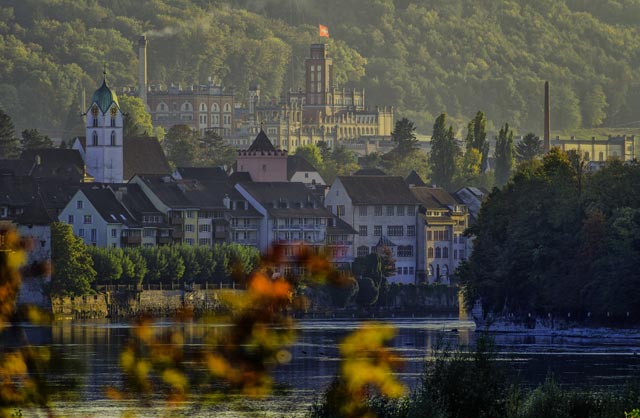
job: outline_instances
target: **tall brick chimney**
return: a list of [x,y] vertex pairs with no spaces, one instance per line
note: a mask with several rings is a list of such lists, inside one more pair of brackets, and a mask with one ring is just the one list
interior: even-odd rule
[[138,85],[140,99],[142,100],[146,108],[148,109],[147,96],[147,54],[146,56],[147,39],[145,35],[142,35],[139,39],[138,45],[139,49],[139,87]]
[[545,80],[544,105],[544,151],[545,153],[549,152],[550,148],[550,103],[549,82]]

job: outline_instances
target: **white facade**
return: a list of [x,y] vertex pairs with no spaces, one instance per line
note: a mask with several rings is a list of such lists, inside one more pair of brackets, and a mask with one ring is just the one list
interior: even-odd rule
[[58,219],[72,226],[73,233],[84,240],[85,244],[101,247],[121,247],[121,242],[122,230],[125,229],[122,223],[116,222],[107,222],[80,189],[73,197],[61,212]]
[[303,183],[309,185],[325,185],[325,182],[317,171],[296,171],[289,180],[291,182],[298,182]]
[[418,209],[418,204],[360,205],[354,205],[346,189],[338,177],[337,177],[325,198],[325,206],[334,214],[350,225],[358,232],[354,237],[352,248],[354,257],[361,257],[377,251],[381,239],[390,241],[394,245],[387,245],[392,250],[395,261],[396,274],[388,279],[390,283],[414,283],[416,275],[416,266],[418,250],[418,241],[416,224]]

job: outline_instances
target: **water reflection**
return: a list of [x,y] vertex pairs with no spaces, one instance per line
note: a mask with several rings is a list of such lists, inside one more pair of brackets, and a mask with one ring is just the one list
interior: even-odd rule
[[[108,386],[119,386],[122,378],[118,366],[119,355],[129,337],[131,325],[122,322],[56,323],[49,327],[27,327],[7,331],[0,336],[0,345],[11,346],[26,340],[34,345],[48,345],[60,358],[50,382],[62,388],[75,381],[75,398],[58,399],[57,408],[65,417],[116,416],[133,405],[126,402],[115,403],[106,399],[103,389]],[[551,373],[562,384],[575,387],[621,387],[630,378],[638,375],[640,364],[638,340],[626,337],[610,338],[587,338],[527,335],[523,334],[495,334],[495,347],[502,361],[506,362],[513,377],[526,386],[536,386]],[[291,350],[292,358],[290,363],[278,366],[275,370],[276,394],[265,400],[248,402],[238,399],[248,411],[246,416],[252,416],[261,411],[290,416],[304,412],[329,383],[338,369],[338,343],[362,323],[358,321],[298,321],[298,341]],[[393,346],[405,360],[405,366],[399,377],[411,387],[417,383],[424,367],[424,359],[436,349],[473,345],[477,336],[472,322],[446,319],[408,320],[389,320],[398,330]],[[184,333],[186,351],[199,347],[207,332],[222,332],[225,325],[159,322],[154,327],[180,327]],[[155,416],[160,412],[147,409],[138,412],[138,416]],[[191,416],[211,416],[212,410],[191,412]],[[227,406],[217,405],[215,415],[223,416]],[[228,416],[240,416],[236,409]]]

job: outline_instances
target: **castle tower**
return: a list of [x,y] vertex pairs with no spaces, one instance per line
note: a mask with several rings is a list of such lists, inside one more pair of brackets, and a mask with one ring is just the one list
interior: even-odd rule
[[94,177],[96,182],[113,183],[122,183],[124,168],[123,159],[123,116],[115,92],[107,84],[105,71],[103,83],[94,93],[86,117],[86,155],[85,160],[87,172]]
[[306,105],[319,105],[324,106],[332,104],[327,99],[328,94],[333,85],[333,70],[332,59],[327,56],[325,44],[312,44],[310,48],[310,57],[306,59],[305,63],[306,67]]

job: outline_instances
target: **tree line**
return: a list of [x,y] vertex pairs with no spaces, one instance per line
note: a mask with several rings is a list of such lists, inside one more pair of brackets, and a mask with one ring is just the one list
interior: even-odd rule
[[478,220],[467,232],[475,237],[474,250],[467,264],[457,271],[465,287],[467,305],[471,306],[480,298],[486,311],[500,313],[504,310],[518,314],[559,315],[563,317],[584,318],[592,317],[639,321],[640,311],[636,296],[640,288],[640,194],[637,186],[640,182],[640,165],[636,162],[610,161],[596,172],[589,172],[585,163],[577,153],[565,153],[554,147],[543,159],[522,163],[503,189],[495,188],[481,208]]
[[51,289],[53,294],[62,295],[81,295],[89,293],[97,285],[127,284],[127,285],[213,282],[218,283],[228,283],[233,280],[240,282],[259,265],[260,257],[257,249],[233,243],[216,244],[212,247],[183,245],[122,248],[104,248],[85,245],[82,239],[73,235],[72,229],[68,224],[56,222],[52,224],[52,259],[53,269]]

